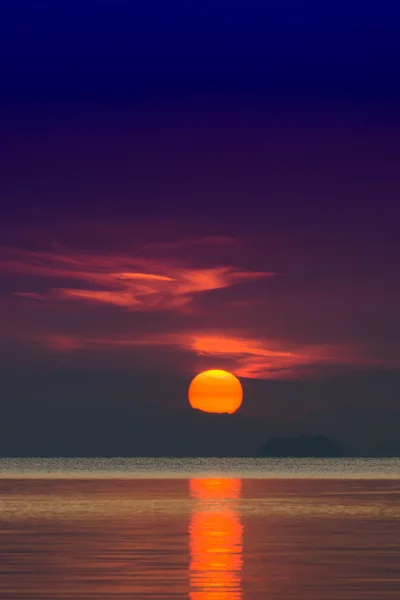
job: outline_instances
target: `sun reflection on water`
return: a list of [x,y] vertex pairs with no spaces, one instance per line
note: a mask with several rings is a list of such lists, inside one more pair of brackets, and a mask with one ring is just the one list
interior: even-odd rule
[[237,505],[241,492],[241,479],[191,479],[189,483],[190,496],[196,501],[189,526],[190,544],[190,600],[242,600],[240,571],[242,567],[243,545],[243,529]]

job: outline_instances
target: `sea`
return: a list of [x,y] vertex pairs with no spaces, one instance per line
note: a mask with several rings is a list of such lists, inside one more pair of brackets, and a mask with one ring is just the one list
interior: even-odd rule
[[153,459],[100,459],[0,459],[0,598],[6,600],[108,599],[233,600],[400,600],[400,459]]

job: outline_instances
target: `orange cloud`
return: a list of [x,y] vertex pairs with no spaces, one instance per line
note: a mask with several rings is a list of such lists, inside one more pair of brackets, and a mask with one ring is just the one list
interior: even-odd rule
[[238,354],[260,356],[280,356],[289,357],[293,354],[289,352],[274,351],[265,347],[263,342],[256,340],[252,340],[222,336],[205,336],[201,335],[194,338],[192,346],[194,350],[202,354],[219,354],[234,355]]
[[59,291],[61,297],[72,298],[79,300],[92,300],[118,306],[131,308],[140,305],[140,302],[133,297],[131,293],[127,292],[107,291],[94,291],[82,289],[65,289],[63,288],[57,291]]
[[358,354],[356,349],[348,345],[304,345],[286,344],[271,341],[220,334],[214,335],[206,335],[199,333],[188,339],[186,344],[199,355],[213,357],[218,356],[222,360],[233,361],[235,373],[239,376],[253,378],[272,378],[297,375],[301,372],[305,372],[306,368],[322,364],[346,364],[355,363],[364,364],[365,362]]
[[132,273],[126,272],[128,273],[115,273],[110,275],[116,278],[114,279],[129,280],[138,280],[159,281],[172,281],[174,280],[170,277],[160,275],[156,275],[147,273]]
[[[249,281],[269,277],[271,273],[256,272],[239,270],[232,266],[220,266],[203,268],[193,267],[184,262],[149,259],[143,256],[67,252],[66,250],[51,253],[20,250],[4,249],[0,261],[0,270],[40,277],[48,280],[48,287],[42,294],[35,291],[18,292],[19,296],[34,300],[96,302],[131,310],[151,310],[178,309],[190,303],[195,294],[228,287]],[[74,282],[82,282],[87,285],[54,287],[51,281],[55,279]]]
[[[58,246],[51,252],[0,247],[0,277],[6,274],[2,288],[3,339],[32,347],[39,345],[51,352],[66,354],[83,351],[111,353],[120,358],[124,351],[128,355],[145,347],[162,348],[154,354],[163,360],[171,350],[187,356],[191,368],[227,368],[242,377],[259,378],[284,378],[314,374],[332,365],[347,366],[398,368],[400,363],[396,357],[381,356],[362,339],[357,343],[337,343],[337,334],[332,335],[333,322],[327,328],[327,344],[300,344],[296,327],[290,331],[290,320],[284,321],[285,311],[280,311],[279,296],[272,294],[272,305],[263,293],[247,295],[245,286],[235,294],[215,294],[215,302],[196,302],[205,294],[254,281],[261,281],[273,277],[273,273],[247,270],[216,261],[213,266],[199,262],[200,252],[195,263],[189,260],[190,251],[206,250],[202,255],[218,257],[218,252],[234,242],[221,237],[143,246],[141,251],[132,254],[120,252],[97,253],[84,251],[79,252]],[[84,304],[108,307],[107,320],[101,311],[84,311],[91,317],[84,321],[79,307]],[[175,311],[178,315],[165,314],[153,319],[127,315],[128,311],[139,312]],[[312,290],[306,316],[312,319],[312,308],[315,304]],[[195,310],[201,307],[208,318],[200,323],[199,316],[206,317]],[[271,327],[269,331],[279,339],[270,339],[266,334],[268,322]],[[294,311],[304,306],[304,300],[293,306]],[[288,287],[281,298],[287,302]],[[328,321],[332,312],[322,312]],[[206,248],[207,244],[213,246],[214,253]],[[179,313],[186,313],[186,319],[179,318]],[[317,302],[326,302],[324,296]],[[346,313],[342,310],[337,319]],[[311,335],[314,325],[310,324]]]
[[377,363],[370,359],[361,357],[355,347],[340,345],[300,345],[288,344],[286,349],[282,343],[232,335],[194,333],[160,333],[136,337],[120,335],[111,336],[72,334],[47,334],[34,338],[36,342],[54,352],[69,353],[81,350],[105,351],[115,348],[138,349],[142,347],[163,347],[169,349],[185,350],[196,355],[210,358],[210,364],[217,360],[219,365],[233,371],[238,377],[272,379],[304,376],[314,373],[317,366],[356,364],[363,366]]

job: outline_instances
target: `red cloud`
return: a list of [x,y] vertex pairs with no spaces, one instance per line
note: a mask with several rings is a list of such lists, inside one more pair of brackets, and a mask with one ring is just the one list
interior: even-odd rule
[[[1,338],[7,345],[12,342],[31,348],[38,345],[51,352],[63,354],[107,352],[106,359],[130,354],[148,348],[163,360],[168,360],[167,354],[174,350],[179,356],[187,356],[192,368],[226,368],[243,377],[256,378],[283,378],[313,374],[331,366],[399,367],[398,359],[391,357],[381,357],[362,341],[349,337],[343,343],[338,336],[328,337],[325,344],[313,343],[313,337],[299,334],[289,326],[282,330],[274,329],[274,319],[281,314],[278,303],[268,307],[269,298],[259,292],[249,297],[245,286],[237,290],[239,294],[217,295],[209,302],[198,303],[204,312],[194,311],[196,299],[206,293],[269,278],[272,273],[240,269],[234,265],[219,264],[216,255],[214,265],[202,265],[191,261],[149,257],[147,253],[99,253],[70,251],[59,247],[53,253],[7,248],[0,250],[0,276],[6,274],[2,302],[4,325]],[[89,303],[110,307],[105,321],[103,311],[88,310]],[[191,245],[170,244],[169,250],[181,252]],[[153,314],[151,318],[142,319],[141,311]]]
[[[205,268],[193,267],[183,262],[168,262],[162,259],[154,260],[139,256],[62,252],[38,252],[8,249],[0,263],[0,270],[43,278],[49,281],[45,291],[40,293],[36,291],[16,292],[26,298],[61,301],[97,302],[132,310],[152,310],[177,309],[191,302],[194,295],[202,292],[225,288],[238,284],[271,276],[271,273],[243,271],[231,266],[218,266]],[[51,283],[55,278],[71,282],[84,282],[86,286],[67,285],[56,287]]]
[[69,353],[79,350],[109,351],[113,348],[137,349],[145,347],[164,347],[168,349],[184,350],[209,359],[214,365],[216,360],[218,365],[232,371],[240,377],[269,379],[308,376],[323,366],[357,365],[361,366],[376,365],[376,361],[360,356],[358,349],[349,345],[303,345],[287,344],[232,335],[195,333],[186,332],[184,333],[168,333],[135,337],[121,335],[111,336],[61,334],[45,334],[35,341],[54,352]]
[[328,365],[337,364],[355,364],[366,365],[369,361],[360,357],[358,349],[349,345],[340,344],[318,345],[299,345],[246,337],[221,334],[209,335],[200,333],[188,338],[186,344],[199,355],[213,357],[217,356],[224,360],[229,360],[238,376],[253,378],[269,378],[295,376],[322,364]]

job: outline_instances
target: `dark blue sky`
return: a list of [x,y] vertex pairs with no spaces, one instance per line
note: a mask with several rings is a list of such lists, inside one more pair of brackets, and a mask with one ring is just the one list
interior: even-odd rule
[[345,2],[313,3],[282,2],[273,4],[255,3],[202,2],[198,3],[174,2],[167,4],[160,2],[94,1],[70,2],[17,2],[3,4],[2,13],[3,33],[2,44],[17,63],[33,63],[40,58],[49,65],[59,66],[58,61],[68,64],[108,64],[114,69],[118,64],[147,68],[152,64],[174,66],[199,64],[229,66],[237,69],[272,63],[287,62],[296,64],[306,61],[316,64],[339,62],[350,64],[392,63],[398,48],[397,14],[383,5],[355,6]]
[[209,85],[222,92],[232,86],[246,96],[261,89],[282,99],[294,93],[304,98],[321,97],[351,102],[357,98],[366,104],[379,100],[385,104],[393,101],[392,94],[399,94],[399,79],[396,74],[399,65],[400,47],[397,15],[377,5],[350,6],[346,3],[308,3],[282,2],[277,3],[179,2],[85,2],[22,2],[2,3],[0,48],[4,73],[3,101],[15,93],[28,108],[31,101],[46,97],[68,100],[92,96],[101,88],[103,102],[106,98],[123,101],[126,96],[134,97],[158,89],[167,94],[190,94],[190,85],[206,93]]

